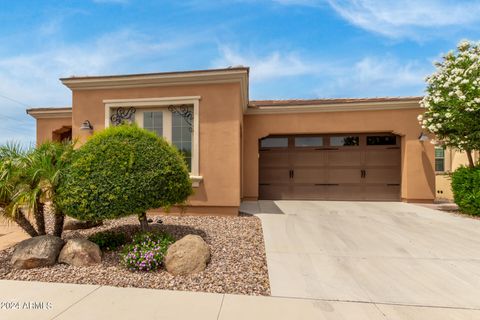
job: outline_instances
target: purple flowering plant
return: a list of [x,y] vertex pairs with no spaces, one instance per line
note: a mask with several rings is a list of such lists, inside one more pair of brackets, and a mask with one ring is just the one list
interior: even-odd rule
[[170,235],[166,233],[152,232],[140,232],[134,236],[131,244],[125,246],[121,254],[121,259],[124,265],[131,271],[152,271],[156,270],[161,266],[165,255],[169,245],[174,242],[174,238]]

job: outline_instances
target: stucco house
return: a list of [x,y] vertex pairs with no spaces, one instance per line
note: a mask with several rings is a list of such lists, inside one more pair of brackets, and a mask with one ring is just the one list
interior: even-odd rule
[[123,121],[135,122],[140,126],[156,132],[175,145],[185,154],[191,173],[195,194],[189,198],[188,214],[208,214],[237,215],[241,200],[268,199],[373,200],[386,201],[431,202],[435,197],[435,165],[434,146],[418,138],[422,132],[416,116],[423,111],[419,106],[420,97],[249,101],[249,69],[244,66],[224,69],[110,76],[74,77],[60,79],[72,92],[72,106],[64,108],[37,108],[26,111],[37,120],[37,142],[77,138],[82,143],[94,132]]

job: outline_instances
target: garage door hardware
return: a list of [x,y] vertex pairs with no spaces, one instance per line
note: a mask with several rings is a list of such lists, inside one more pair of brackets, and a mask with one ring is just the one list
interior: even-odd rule
[[361,172],[361,178],[365,178],[366,176],[366,170],[362,169]]
[[337,186],[340,184],[325,183],[319,183],[314,185],[318,186]]
[[293,179],[294,177],[294,170],[292,169],[290,170],[289,171],[289,175],[290,179]]
[[328,150],[326,151],[331,150],[340,150],[337,148],[315,148],[315,150]]
[[400,184],[387,184],[387,186],[400,186]]

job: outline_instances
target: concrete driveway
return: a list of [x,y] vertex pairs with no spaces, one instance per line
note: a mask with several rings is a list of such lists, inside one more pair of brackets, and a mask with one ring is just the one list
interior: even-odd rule
[[[382,312],[387,312],[386,308],[398,308],[402,306],[413,306],[470,309],[480,309],[480,221],[405,203],[355,202],[289,201],[261,201],[243,203],[243,211],[258,214],[262,221],[265,240],[272,296],[372,303],[382,305]],[[470,310],[480,317],[478,311]]]

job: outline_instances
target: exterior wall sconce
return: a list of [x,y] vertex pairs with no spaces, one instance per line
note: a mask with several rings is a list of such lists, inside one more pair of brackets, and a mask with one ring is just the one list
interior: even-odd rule
[[423,132],[422,131],[418,138],[419,141],[421,142],[425,142],[429,140],[430,138]]
[[93,130],[93,127],[89,120],[85,120],[80,127],[80,130],[85,130],[83,131],[89,130]]

